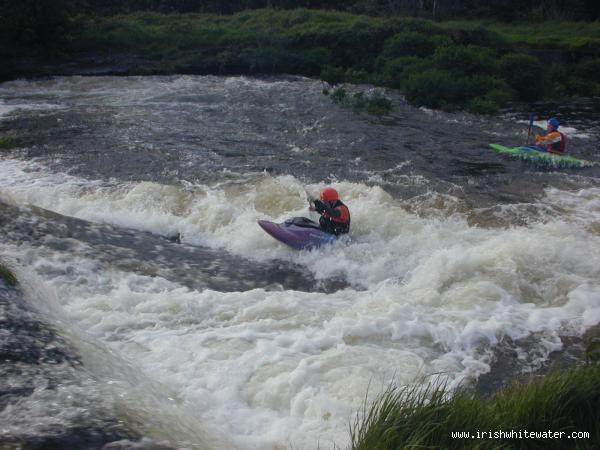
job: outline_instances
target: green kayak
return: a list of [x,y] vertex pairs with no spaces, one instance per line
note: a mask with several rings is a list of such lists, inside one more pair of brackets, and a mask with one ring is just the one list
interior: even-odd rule
[[492,149],[498,153],[520,158],[526,160],[536,162],[550,167],[563,168],[574,168],[589,167],[599,165],[599,163],[591,161],[578,159],[569,155],[562,155],[543,152],[530,147],[517,147],[511,148],[496,144],[489,144]]

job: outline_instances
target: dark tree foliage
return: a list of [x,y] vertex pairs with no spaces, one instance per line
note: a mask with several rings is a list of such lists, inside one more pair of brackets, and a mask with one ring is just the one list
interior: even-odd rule
[[203,12],[221,14],[229,14],[248,9],[271,8],[289,9],[298,8],[323,9],[336,10],[376,15],[406,15],[438,19],[456,19],[489,18],[506,21],[529,18],[536,19],[556,19],[561,18],[570,19],[593,20],[600,18],[600,3],[595,0],[233,0],[229,1],[213,0],[81,0],[83,11],[101,14],[113,14],[137,11],[176,12]]
[[69,26],[69,18],[76,10],[76,5],[74,1],[64,0],[21,0],[17,1],[5,0],[0,0],[0,55],[13,55],[27,53],[34,53],[51,49],[57,49],[62,43]]

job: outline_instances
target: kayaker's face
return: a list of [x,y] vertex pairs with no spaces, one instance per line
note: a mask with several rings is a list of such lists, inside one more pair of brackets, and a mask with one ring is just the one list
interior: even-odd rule
[[547,130],[548,132],[552,132],[556,130],[555,127],[548,123],[547,126]]

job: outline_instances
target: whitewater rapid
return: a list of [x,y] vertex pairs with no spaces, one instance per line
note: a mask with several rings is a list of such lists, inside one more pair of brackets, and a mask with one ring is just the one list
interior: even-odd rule
[[[600,189],[593,180],[569,177],[570,190],[562,183],[545,187],[525,201],[472,203],[456,179],[447,179],[442,190],[428,174],[410,170],[411,162],[390,165],[389,172],[372,170],[357,179],[331,178],[328,183],[337,189],[352,213],[352,232],[333,245],[313,251],[295,252],[268,236],[255,222],[260,219],[280,221],[292,216],[310,216],[305,197],[317,195],[325,180],[308,180],[300,174],[250,170],[218,177],[144,180],[85,176],[77,171],[57,170],[57,161],[43,157],[25,158],[17,152],[0,157],[0,201],[19,215],[3,216],[4,238],[0,240],[0,254],[15,267],[30,306],[40,312],[75,346],[85,365],[98,381],[98,395],[120,406],[124,420],[142,419],[145,434],[185,447],[234,448],[238,449],[344,447],[349,442],[348,426],[363,405],[392,383],[409,384],[444,378],[451,387],[470,383],[489,371],[498,345],[528,339],[518,356],[523,370],[537,369],[552,351],[562,348],[561,336],[578,336],[600,321]],[[155,256],[168,246],[171,255],[203,253],[228,256],[226,277],[234,278],[236,260],[253,268],[257,284],[246,289],[199,287],[166,268],[177,261],[137,261],[131,250],[117,249],[119,240],[131,240],[132,247],[151,247]],[[263,272],[277,270],[277,264],[286,264],[280,270],[307,274],[305,289],[290,288],[283,277],[280,282],[258,284]],[[77,235],[74,223],[98,240],[115,239],[103,249]],[[200,281],[214,273],[186,262],[187,275]],[[398,196],[390,184],[420,191],[415,196]],[[252,90],[273,88],[267,83],[244,80]],[[342,280],[339,289],[319,289],[324,281]],[[178,235],[180,244],[167,239]],[[3,411],[2,420],[13,420]]]

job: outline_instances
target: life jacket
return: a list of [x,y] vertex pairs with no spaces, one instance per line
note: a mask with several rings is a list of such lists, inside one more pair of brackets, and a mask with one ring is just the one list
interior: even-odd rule
[[[562,133],[556,130],[549,133],[544,136],[539,136],[539,139],[536,138],[536,145],[542,146],[544,150],[551,153],[564,153],[566,146],[566,136]],[[542,142],[556,139],[556,134],[560,135],[560,139],[555,142],[545,143],[542,144]]]
[[566,148],[566,137],[563,133],[559,132],[558,132],[561,136],[561,140],[558,142],[549,145],[548,147],[548,151],[556,153],[564,153],[564,152]]
[[339,217],[332,217],[325,211],[323,212],[319,221],[320,225],[323,230],[336,235],[347,233],[349,232],[351,219],[348,207],[339,200],[337,200],[331,207],[341,212]]

